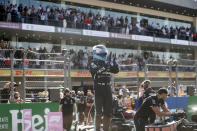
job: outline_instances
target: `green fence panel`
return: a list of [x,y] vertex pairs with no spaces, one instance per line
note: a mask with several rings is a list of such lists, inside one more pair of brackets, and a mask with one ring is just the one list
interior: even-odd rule
[[32,130],[35,131],[48,131],[46,130],[47,125],[46,125],[47,123],[45,122],[47,118],[46,117],[47,112],[58,112],[59,107],[59,103],[22,103],[20,104],[0,104],[0,131],[22,131],[22,123],[21,125],[22,119],[22,113],[21,113],[23,109],[32,109]]
[[190,122],[191,121],[191,117],[193,114],[197,114],[197,96],[190,96],[191,97],[188,97],[187,107],[186,108],[187,118]]

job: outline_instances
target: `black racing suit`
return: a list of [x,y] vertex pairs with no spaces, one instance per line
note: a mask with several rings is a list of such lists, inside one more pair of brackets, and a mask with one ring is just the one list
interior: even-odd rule
[[140,107],[144,100],[145,99],[149,97],[149,96],[153,96],[157,94],[156,93],[152,88],[147,88],[144,93],[139,99],[139,105],[138,103],[139,107]]
[[82,95],[80,96],[78,95],[76,99],[77,99],[77,104],[78,102],[77,106],[77,110],[79,114],[79,123],[83,123],[84,122],[84,118],[85,106],[86,106],[85,103],[86,97]]
[[140,107],[137,111],[134,117],[134,120],[136,131],[145,131],[145,125],[154,123],[156,116],[155,112],[152,109],[153,106],[160,107],[158,106],[162,107],[165,104],[163,99],[158,99],[158,97],[156,96],[151,96],[147,98],[146,98]]
[[62,104],[63,121],[63,128],[67,130],[68,131],[70,131],[73,119],[73,107],[75,103],[75,101],[72,97],[68,96],[70,97],[63,97],[65,98],[61,99],[60,104]]
[[97,60],[98,59],[93,59],[90,63],[90,72],[94,81],[94,88],[95,106],[95,116],[94,120],[95,126],[95,131],[100,131],[101,117],[103,112],[104,116],[103,123],[104,127],[104,131],[108,131],[109,130],[110,118],[112,114],[112,95],[110,81],[111,81],[111,77],[110,73],[117,73],[119,72],[119,68],[117,64],[114,66],[105,64],[105,61]]

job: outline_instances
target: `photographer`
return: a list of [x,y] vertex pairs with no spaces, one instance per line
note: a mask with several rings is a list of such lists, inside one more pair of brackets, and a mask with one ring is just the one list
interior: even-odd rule
[[82,91],[78,91],[77,94],[76,103],[77,101],[77,110],[79,117],[79,124],[82,124],[83,123],[85,118],[84,119],[85,115],[84,113],[85,109],[85,99],[86,99],[84,95],[84,92]]

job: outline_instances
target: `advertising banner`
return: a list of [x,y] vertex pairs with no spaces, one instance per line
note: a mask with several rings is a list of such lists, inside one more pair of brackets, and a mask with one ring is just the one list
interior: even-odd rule
[[50,112],[47,114],[48,120],[48,131],[63,131],[63,125],[62,112]]
[[87,30],[83,30],[83,35],[91,36],[104,37],[109,37],[109,32],[99,31]]
[[189,45],[192,46],[197,46],[197,42],[195,42],[189,41]]
[[110,37],[113,38],[127,39],[132,39],[132,35],[121,34],[117,33],[110,33]]
[[136,40],[143,41],[153,42],[153,37],[146,36],[138,35],[132,35],[132,40]]
[[[0,131],[23,131],[23,119],[28,120],[28,124],[27,128],[25,125],[25,129],[29,128],[29,126],[30,122],[29,122],[31,115],[29,115],[30,111],[31,110],[25,110],[24,112],[24,109],[31,109],[32,111],[32,131],[47,131],[48,126],[47,125],[47,114],[50,112],[56,112],[58,111],[59,103],[26,103],[16,104],[12,103],[14,104],[0,104]],[[25,112],[26,112],[25,116],[23,116]]]
[[38,31],[45,32],[55,32],[55,27],[53,26],[40,25],[30,24],[24,24],[23,22],[22,26],[22,30]]
[[[32,70],[25,70],[26,76],[38,77],[36,76],[43,76],[45,75],[44,70],[40,70],[34,69],[36,70],[30,69]],[[86,77],[91,77],[91,75],[89,71],[77,71],[73,70],[72,72],[71,70],[71,77],[81,77],[85,78]],[[167,72],[149,72],[148,75],[148,77],[157,77],[164,78],[169,77],[169,73]],[[123,78],[128,77],[137,77],[137,76],[136,72],[120,72],[117,74],[115,74],[115,77]],[[51,76],[64,76],[64,71],[62,70],[47,70],[46,73],[46,75]],[[179,72],[178,75],[178,77],[185,78],[193,78],[197,75],[193,72]],[[0,77],[9,77],[10,75],[10,70],[5,69],[7,70],[2,69],[1,71],[0,69]],[[23,75],[23,71],[21,70],[14,70],[14,76],[17,77],[22,77]],[[139,72],[139,77],[144,77],[144,72]],[[172,77],[174,78],[176,77],[176,73],[172,73]]]
[[6,28],[17,29],[21,29],[22,27],[21,23],[5,22],[0,22],[0,28]]
[[171,40],[166,38],[156,38],[155,36],[154,41],[154,42],[167,43],[171,43]]
[[24,127],[24,131],[32,131],[32,109],[24,109],[23,112],[23,121]]
[[82,31],[78,29],[65,28],[57,27],[55,28],[55,32],[60,33],[65,33],[72,34],[81,35],[82,33]]
[[171,39],[171,44],[184,45],[189,45],[189,42],[185,40]]

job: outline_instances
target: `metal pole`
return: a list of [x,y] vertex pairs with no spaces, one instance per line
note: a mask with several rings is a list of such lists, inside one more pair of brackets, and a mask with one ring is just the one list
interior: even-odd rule
[[66,64],[67,60],[67,56],[65,52],[64,57],[64,89],[67,88],[67,62]]
[[24,49],[23,52],[23,98],[25,102],[26,96],[26,80],[25,67],[25,62],[26,54]]
[[176,63],[175,67],[176,65],[175,69],[176,67],[176,96],[178,96],[179,88],[178,84],[179,86],[178,81],[178,67]]
[[148,78],[148,73],[147,75],[148,71],[147,64],[147,60],[145,60],[145,66],[144,68],[145,80],[149,79]]
[[45,95],[45,99],[47,97],[46,93],[48,89],[47,82],[47,65],[45,64],[47,64],[45,60],[44,62],[44,83]]
[[169,82],[170,92],[170,96],[172,96],[172,61],[170,61],[169,64]]
[[14,61],[15,47],[14,50],[11,51],[10,57],[11,59],[10,58],[11,62],[11,68],[10,72],[11,80],[11,91],[10,98],[10,102],[13,102],[14,100]]
[[196,67],[196,82],[195,80],[196,91],[197,93],[197,60],[195,64],[196,65],[195,69]]
[[70,65],[71,61],[70,63],[71,60],[69,54],[67,52],[68,58],[68,86],[70,90],[72,90],[72,86],[71,73],[71,63]]
[[137,73],[136,71],[137,75],[137,82],[138,94],[138,99],[139,97],[139,93],[140,87],[139,74],[139,62],[137,62]]

